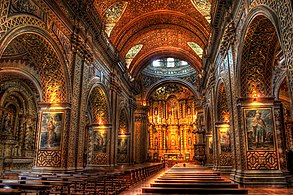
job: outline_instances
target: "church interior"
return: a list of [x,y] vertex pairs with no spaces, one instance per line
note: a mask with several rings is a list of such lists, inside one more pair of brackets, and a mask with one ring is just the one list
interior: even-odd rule
[[[42,194],[63,194],[61,190],[66,185],[68,194],[117,194],[144,179],[173,166],[180,175],[173,177],[188,177],[179,171],[197,169],[225,176],[229,181],[242,187],[289,188],[293,185],[293,0],[60,0],[0,0],[0,193],[20,194],[30,190]],[[79,178],[74,188],[65,181],[40,183],[35,180],[49,175],[56,180],[58,174],[69,180],[73,177]],[[24,179],[35,178],[32,182],[21,183]],[[5,189],[10,181],[13,188]],[[192,181],[200,176],[190,175]],[[148,193],[171,193],[166,191]]]

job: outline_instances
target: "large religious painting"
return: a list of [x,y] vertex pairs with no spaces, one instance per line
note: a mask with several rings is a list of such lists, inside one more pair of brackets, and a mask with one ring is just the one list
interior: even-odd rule
[[94,151],[100,153],[106,153],[107,140],[107,136],[106,131],[94,131],[93,140],[94,138]]
[[128,138],[126,137],[121,137],[119,138],[118,139],[118,147],[117,149],[118,163],[127,163],[128,161],[127,156],[128,158]]
[[42,115],[41,121],[40,140],[40,149],[45,149],[56,150],[60,149],[60,148],[62,133],[64,126],[64,113],[60,112],[43,112]]
[[221,151],[224,152],[231,152],[230,133],[230,128],[228,127],[222,127],[224,128],[220,128],[220,143]]
[[244,109],[245,129],[247,140],[247,149],[250,150],[274,150],[274,132],[273,117],[271,108],[261,108],[257,109]]

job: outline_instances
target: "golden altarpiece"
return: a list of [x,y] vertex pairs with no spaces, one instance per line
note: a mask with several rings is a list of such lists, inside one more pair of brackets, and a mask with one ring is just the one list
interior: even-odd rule
[[152,92],[148,99],[149,112],[148,115],[149,125],[148,129],[149,137],[148,154],[151,159],[155,161],[165,160],[184,161],[193,160],[195,155],[194,144],[196,144],[203,141],[201,136],[195,132],[200,127],[202,122],[200,113],[201,109],[199,105],[199,101],[189,89],[179,84],[165,84]]

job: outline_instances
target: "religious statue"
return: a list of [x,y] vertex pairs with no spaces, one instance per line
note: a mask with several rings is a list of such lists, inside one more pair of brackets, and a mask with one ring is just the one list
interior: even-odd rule
[[7,113],[7,114],[4,120],[4,132],[7,133],[11,133],[11,119],[10,114]]

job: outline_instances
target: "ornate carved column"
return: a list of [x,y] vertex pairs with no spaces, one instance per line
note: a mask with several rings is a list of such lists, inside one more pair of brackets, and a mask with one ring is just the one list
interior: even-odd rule
[[72,32],[72,48],[73,52],[71,70],[72,86],[71,109],[71,113],[70,126],[68,134],[71,134],[68,138],[67,162],[67,168],[70,169],[79,167],[79,168],[83,167],[84,156],[84,138],[86,107],[86,101],[87,95],[85,92],[86,89],[88,76],[86,74],[86,65],[90,64],[91,58],[91,52],[87,50],[86,42],[79,40],[81,39],[78,34],[78,32]]
[[135,115],[136,104],[135,100],[131,99],[130,98],[129,104],[131,109],[130,110],[130,125],[129,125],[131,133],[131,137],[130,150],[130,164],[133,164],[134,162],[134,152],[135,154],[134,143],[135,138],[134,131]]
[[163,136],[163,150],[164,152],[167,146],[166,139],[167,133],[167,129],[165,125],[162,126]]
[[147,142],[145,141],[146,137],[148,122],[147,116],[148,110],[148,108],[149,107],[140,105],[141,106],[137,106],[137,108],[135,112],[134,134],[135,139],[134,140],[134,161],[137,163],[141,163],[145,161],[146,160],[147,148]]
[[110,165],[115,165],[117,160],[116,157],[115,153],[117,146],[118,141],[117,141],[118,127],[119,122],[118,113],[118,94],[121,93],[121,90],[118,80],[114,74],[111,74],[111,78],[110,76],[111,81],[110,86],[111,84],[111,92],[110,90],[111,98],[111,104],[112,120],[111,118],[112,124],[112,128],[110,140]]

